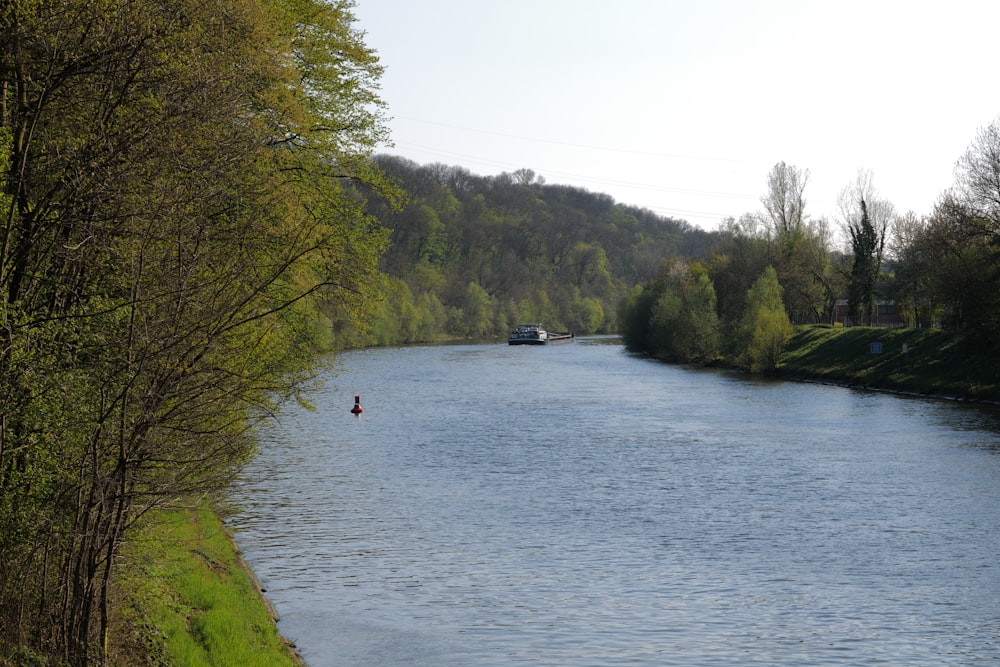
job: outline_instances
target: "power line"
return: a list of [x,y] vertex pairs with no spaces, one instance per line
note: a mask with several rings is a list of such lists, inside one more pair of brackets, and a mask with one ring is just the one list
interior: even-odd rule
[[396,118],[419,123],[452,129],[530,142],[573,147],[594,150],[679,159],[741,163],[750,164],[767,164],[763,161],[747,159],[711,156],[702,156],[666,153],[623,148],[592,145],[532,137],[528,137],[489,130],[477,129],[451,124],[415,118],[407,116],[393,116]]
[[[555,174],[570,178],[576,181],[584,181],[599,184],[654,191],[660,191],[706,197],[752,200],[756,197],[731,193],[722,193],[676,188],[578,175],[556,170],[532,170],[542,175]],[[410,148],[426,154],[466,163],[476,163],[503,169],[513,169],[526,168],[521,164],[516,164],[454,152],[405,141],[398,141],[396,147]],[[717,222],[729,217],[734,217],[733,213],[722,213],[647,204],[631,200],[618,202],[623,205],[649,210],[662,215],[680,219],[699,218],[705,221]]]
[[[681,188],[604,178],[572,173],[553,169],[539,168],[533,168],[537,173],[552,174],[595,183],[637,189],[720,198],[750,200],[755,200],[755,196],[742,194]],[[406,141],[400,141],[399,144],[412,147],[426,152],[474,162],[509,168],[520,168],[524,166],[511,163],[477,157],[471,155],[447,151]]]

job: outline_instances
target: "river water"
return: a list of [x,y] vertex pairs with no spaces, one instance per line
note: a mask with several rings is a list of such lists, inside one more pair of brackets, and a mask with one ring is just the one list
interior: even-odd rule
[[[242,509],[230,520],[240,544],[282,619],[279,626],[312,667],[779,665],[1000,665],[1000,412],[967,404],[909,398],[829,386],[756,380],[727,372],[677,367],[631,356],[612,340],[585,340],[553,347],[490,345],[412,347],[344,353],[326,387],[314,394],[315,412],[291,405],[263,435],[260,454],[232,490],[231,499]],[[357,394],[366,412],[349,413]]]

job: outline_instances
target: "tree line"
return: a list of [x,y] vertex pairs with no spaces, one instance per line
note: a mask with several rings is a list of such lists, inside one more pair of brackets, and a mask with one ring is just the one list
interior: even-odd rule
[[318,352],[336,347],[501,336],[522,320],[585,333],[621,331],[630,347],[666,357],[707,362],[724,354],[753,370],[773,368],[792,323],[833,322],[845,300],[849,325],[871,323],[880,300],[892,300],[911,326],[952,326],[983,345],[1000,346],[1000,185],[1000,125],[985,127],[958,163],[955,183],[928,216],[898,215],[863,171],[843,192],[838,220],[812,219],[805,206],[809,172],[781,162],[768,174],[760,212],[733,218],[711,233],[580,188],[547,184],[529,169],[482,178],[462,168],[372,154],[388,138],[377,84],[383,68],[353,26],[352,0],[180,0],[166,4],[139,0],[7,0],[0,5],[0,561],[0,660],[86,665],[111,662],[122,545],[149,510],[221,491],[254,450],[253,425],[310,384],[317,370]]
[[709,251],[711,235],[682,221],[660,216],[646,209],[618,204],[609,196],[566,185],[550,185],[528,168],[491,176],[478,176],[462,167],[439,164],[420,165],[402,157],[379,155],[375,162],[406,194],[403,206],[395,209],[380,197],[370,196],[369,207],[392,233],[380,266],[389,282],[381,311],[363,332],[343,332],[343,337],[354,345],[423,342],[447,338],[491,339],[504,336],[519,322],[542,322],[554,329],[564,329],[583,334],[617,331],[617,306],[633,285],[655,276],[663,256],[701,256]]
[[726,220],[714,237],[710,259],[673,258],[665,263],[657,277],[634,288],[621,307],[619,321],[626,344],[633,349],[688,362],[711,362],[722,358],[753,371],[765,372],[776,367],[781,350],[793,331],[791,324],[876,325],[879,307],[892,309],[899,325],[918,327],[940,326],[954,329],[961,339],[988,352],[1000,348],[1000,179],[1000,118],[982,129],[956,164],[954,185],[941,194],[931,213],[921,217],[912,212],[899,215],[892,203],[880,196],[871,173],[863,170],[840,193],[837,219],[811,218],[805,210],[809,172],[780,162],[768,173],[761,211]]
[[[780,162],[765,176],[760,210],[728,219],[712,232],[575,187],[548,184],[529,169],[483,177],[461,167],[439,164],[419,165],[402,157],[376,156],[376,164],[406,192],[402,207],[370,196],[369,207],[390,230],[391,240],[379,266],[387,278],[385,300],[365,331],[340,331],[341,340],[354,345],[418,342],[448,337],[496,338],[520,321],[539,321],[580,333],[621,332],[632,348],[684,361],[712,361],[723,356],[748,368],[765,369],[778,353],[760,349],[765,338],[780,347],[793,324],[872,325],[887,308],[899,325],[952,327],[967,337],[996,344],[998,324],[996,238],[1000,220],[993,202],[1000,196],[990,176],[998,168],[998,122],[984,128],[956,164],[955,185],[942,195],[930,215],[901,214],[878,192],[872,172],[863,170],[840,191],[835,218],[810,216],[807,204],[809,170]],[[750,355],[749,296],[766,301],[771,333],[760,331]]]
[[309,382],[316,369],[316,350],[332,344],[333,324],[358,321],[379,297],[378,259],[389,238],[354,188],[393,196],[371,161],[372,149],[386,138],[382,103],[376,93],[382,66],[354,28],[350,0],[180,0],[169,2],[90,0],[7,0],[0,5],[0,565],[0,662],[80,665],[108,663],[116,618],[115,588],[122,543],[148,510],[219,492],[254,450],[252,424]]

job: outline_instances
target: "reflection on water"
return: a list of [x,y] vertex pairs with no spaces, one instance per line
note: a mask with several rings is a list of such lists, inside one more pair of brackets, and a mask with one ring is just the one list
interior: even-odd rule
[[[1000,627],[1000,484],[997,413],[967,405],[902,398],[825,386],[756,381],[718,371],[695,371],[628,356],[620,346],[583,342],[549,348],[496,345],[367,350],[346,354],[310,413],[292,405],[262,440],[261,454],[231,493],[244,510],[232,520],[239,542],[282,616],[281,630],[297,643],[310,665],[641,665],[998,664]],[[354,395],[361,395],[364,415],[350,415]]]

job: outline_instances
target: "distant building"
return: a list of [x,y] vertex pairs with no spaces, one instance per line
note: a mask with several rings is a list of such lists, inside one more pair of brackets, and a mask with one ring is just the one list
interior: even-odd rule
[[[875,300],[873,307],[871,326],[882,327],[899,327],[907,325],[900,316],[899,310],[895,301],[891,300]],[[843,326],[868,325],[868,322],[851,322],[848,300],[840,299],[835,302],[833,318],[834,322],[842,324]]]

